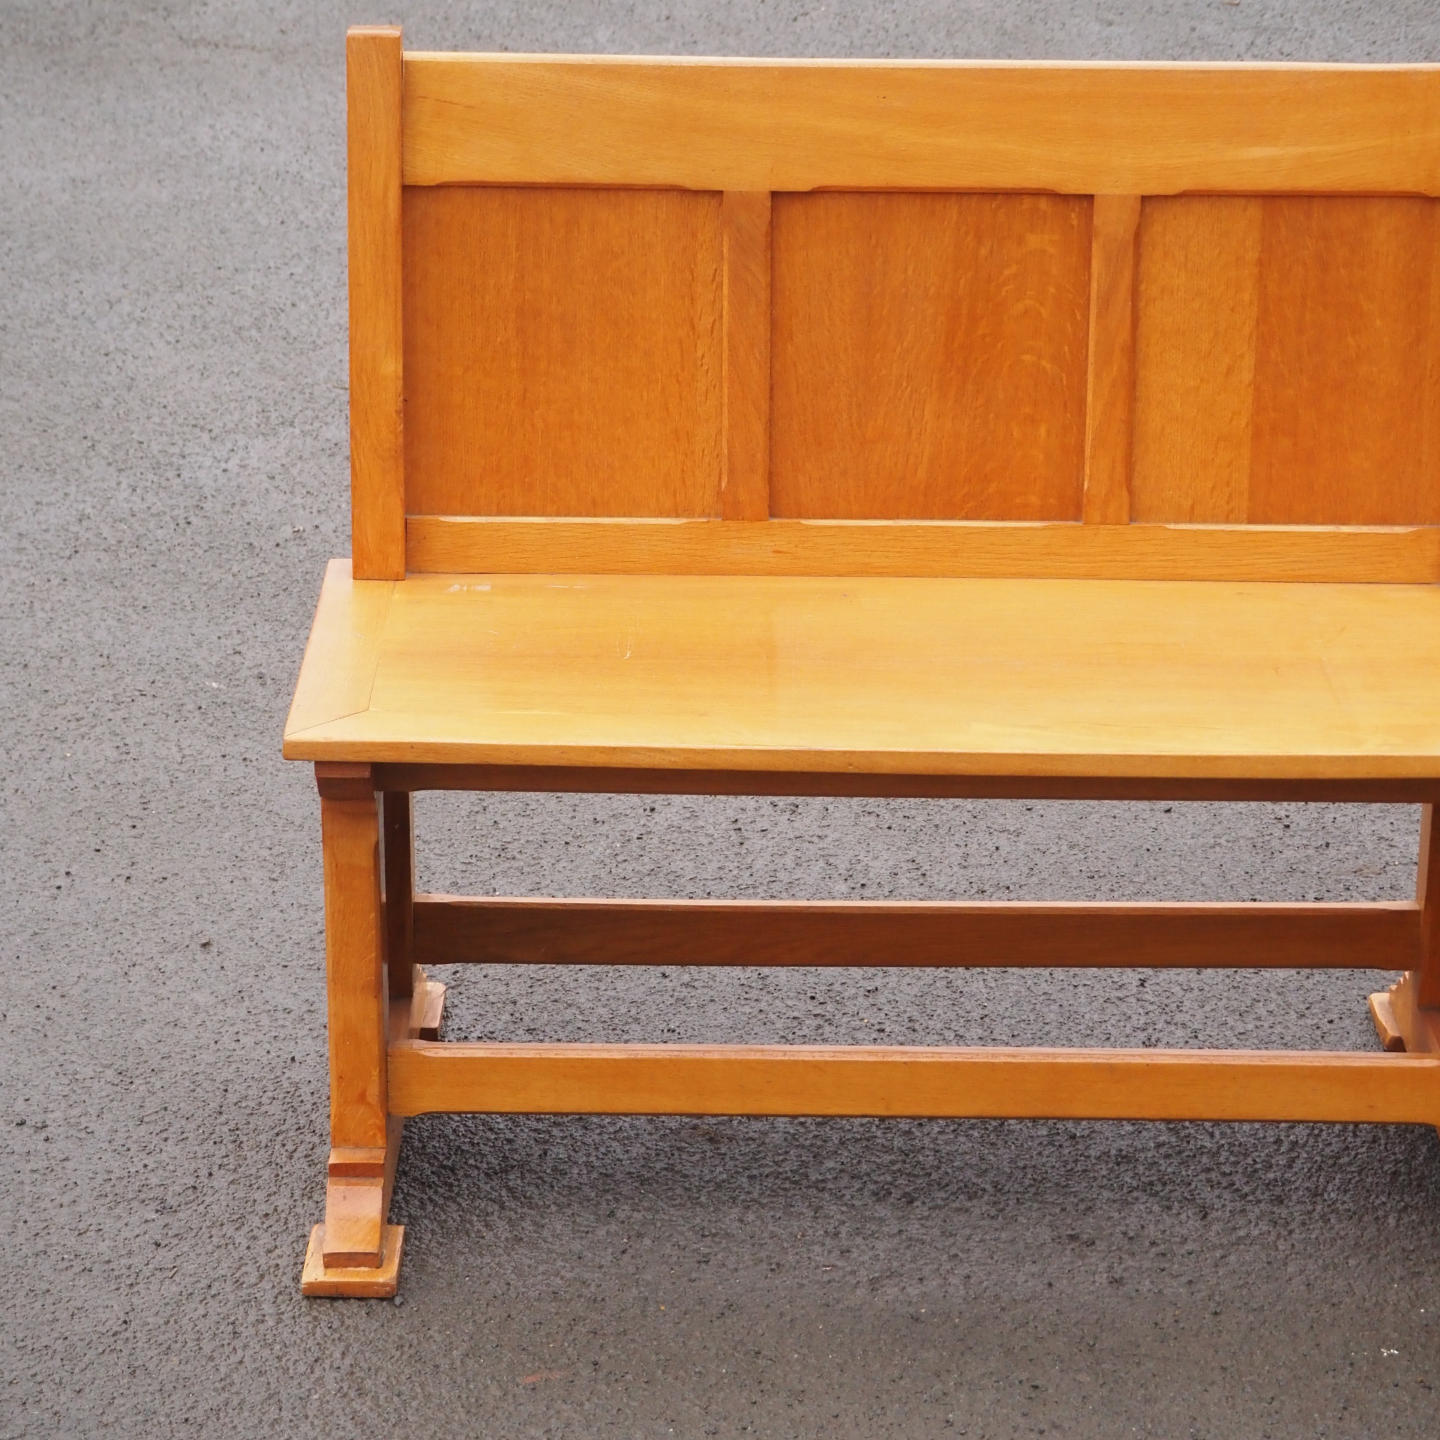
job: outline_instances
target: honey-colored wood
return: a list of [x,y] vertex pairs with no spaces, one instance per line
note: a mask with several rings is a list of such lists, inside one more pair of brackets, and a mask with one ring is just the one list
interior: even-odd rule
[[405,60],[405,181],[412,186],[463,183],[685,186],[693,189],[803,191],[822,187],[1051,191],[1074,194],[1170,194],[1182,191],[1440,193],[1440,72],[1434,66],[1212,65],[765,60],[413,54]]
[[421,963],[881,966],[1018,966],[1340,968],[1411,969],[1420,956],[1420,910],[1415,904],[1283,904],[745,901],[475,898],[422,894],[415,905],[415,951]]
[[1129,492],[1135,375],[1135,324],[1134,287],[1141,202],[1138,195],[1101,195],[1095,196],[1092,222],[1083,517],[1088,524],[1125,525],[1131,516]]
[[443,1016],[446,992],[446,986],[438,982],[422,978],[416,987],[416,1007],[412,1030],[413,1037],[424,1040],[439,1040],[443,1023]]
[[385,1187],[383,1177],[339,1177],[332,1173],[327,1184],[324,1220],[319,1228],[322,1263],[326,1269],[374,1269],[382,1264],[385,1205]]
[[1440,201],[1322,196],[1254,199],[1189,198],[1146,201],[1142,226],[1134,515],[1139,520],[1267,524],[1408,525],[1440,522]]
[[347,82],[352,540],[356,576],[394,580],[404,575],[404,532],[401,181],[402,39],[399,27],[353,27],[347,35]]
[[766,577],[414,576],[396,588],[381,635],[369,707],[286,738],[290,758],[474,764],[660,767],[925,774],[1292,779],[1435,779],[1440,756],[1440,587],[1105,581],[853,580]]
[[1440,522],[1440,201],[1320,197],[1264,201],[1248,519],[1256,523],[1416,524]]
[[1440,1011],[1418,1004],[1418,986],[1416,972],[1408,972],[1387,990],[1370,994],[1369,1007],[1384,1049],[1389,1052],[1407,1053],[1415,1056],[1440,1054]]
[[1265,801],[1295,803],[1430,803],[1440,799],[1440,778],[1403,780],[1288,779],[1208,779],[1204,778],[884,774],[607,767],[595,769],[557,766],[466,765],[393,763],[375,766],[385,789],[647,794],[824,796],[998,799],[1216,801]]
[[[1440,200],[1440,67],[1076,65],[698,61],[401,54],[398,29],[360,29],[348,41],[353,561],[330,565],[286,729],[285,755],[314,761],[322,811],[331,1092],[325,1219],[310,1235],[305,1294],[393,1295],[404,1231],[387,1223],[405,1117],[435,1110],[1440,1122],[1440,846],[1432,842],[1440,760]],[[1356,905],[652,901],[415,897],[410,791],[431,788],[664,792],[1425,801],[1416,901]],[[439,1044],[445,993],[417,961],[582,964],[1354,966],[1406,972],[1370,1006],[1388,1054],[806,1047]]]
[[385,953],[389,996],[395,1001],[407,1001],[414,989],[413,925],[414,859],[411,794],[402,790],[381,793],[381,812],[383,867],[383,891],[386,939]]
[[286,732],[307,730],[340,714],[363,710],[368,703],[378,656],[378,640],[394,590],[393,583],[379,581],[353,582],[350,559],[331,559],[327,567],[306,650],[313,658],[302,665],[286,723]]
[[[403,1118],[391,1114],[386,1118],[382,1145],[333,1144],[328,1163],[324,1222],[313,1229],[302,1281],[302,1294],[364,1296],[394,1293],[403,1229],[387,1223],[403,1132]],[[438,1040],[446,988],[426,978],[423,970],[414,967],[412,991],[387,1007],[387,1045],[415,1039]],[[316,766],[323,798],[356,806],[363,802],[355,796],[362,777],[346,771],[369,771],[369,767]]]
[[312,1230],[302,1271],[302,1295],[319,1298],[388,1298],[394,1296],[398,1288],[398,1272],[403,1249],[404,1226],[383,1226],[381,1255],[378,1265],[354,1267],[327,1266],[323,1257],[324,1225],[317,1225]]
[[1131,516],[1137,521],[1245,524],[1248,514],[1262,200],[1255,198],[1188,197],[1174,201],[1145,200],[1141,216],[1136,301],[1136,376]]
[[1072,197],[851,193],[776,196],[773,209],[774,306],[771,513],[788,518],[1078,520],[1081,513],[1090,205]]
[[529,520],[411,516],[408,522],[408,564],[419,573],[563,573],[1140,579],[1425,584],[1440,580],[1440,528],[1367,528],[1040,524],[941,522],[774,520],[762,525],[714,520]]
[[769,192],[726,192],[721,209],[723,245],[723,350],[724,454],[720,513],[726,520],[764,520],[769,514],[771,271],[771,197]]
[[1416,893],[1421,920],[1421,955],[1415,966],[1414,991],[1416,1004],[1426,1010],[1435,1010],[1440,1019],[1440,837],[1436,833],[1436,808],[1434,802],[1425,804],[1422,811]]
[[366,799],[337,798],[321,793],[321,812],[325,891],[326,956],[331,1090],[331,1141],[334,1146],[384,1147],[386,1143],[385,1057],[387,1014],[382,976],[383,937],[378,846],[378,814],[373,793]]
[[921,1047],[583,1045],[402,1042],[391,1049],[392,1107],[405,1116],[432,1112],[819,1115],[1004,1118],[1440,1122],[1440,1056],[1309,1052],[1258,1053],[1196,1050],[952,1049]]
[[721,197],[661,191],[459,187],[405,192],[406,446],[408,508],[412,513],[522,515],[719,515],[722,454]]

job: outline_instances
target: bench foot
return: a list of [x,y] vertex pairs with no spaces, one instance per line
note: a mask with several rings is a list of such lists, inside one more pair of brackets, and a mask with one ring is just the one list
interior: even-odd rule
[[397,1291],[399,1265],[403,1247],[404,1227],[384,1224],[377,1264],[372,1266],[326,1265],[324,1255],[325,1225],[317,1225],[312,1229],[302,1272],[302,1295],[314,1297],[384,1298],[393,1297]]
[[1440,1053],[1440,1010],[1421,1008],[1416,1002],[1417,975],[1408,972],[1386,991],[1372,993],[1369,997],[1370,1012],[1383,1047],[1387,1051],[1417,1054]]
[[411,1037],[423,1040],[438,1040],[443,1023],[446,986],[440,982],[423,978],[424,972],[417,967],[416,984],[412,1003],[410,1025]]
[[1388,1052],[1404,1052],[1407,1048],[1404,1032],[1395,1014],[1395,1009],[1391,990],[1371,993],[1368,998],[1369,1011],[1383,1049]]

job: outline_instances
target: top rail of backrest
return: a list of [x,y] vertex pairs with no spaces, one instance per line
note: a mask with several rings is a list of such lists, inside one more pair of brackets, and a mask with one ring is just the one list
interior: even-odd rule
[[702,190],[929,189],[1048,191],[1067,194],[1288,193],[1440,194],[1440,66],[771,60],[519,55],[459,55],[416,52],[404,57],[403,182],[412,185],[466,183],[677,187]]
[[409,570],[1062,575],[1435,581],[1440,573],[1440,66],[832,61],[402,53],[399,29],[352,29],[348,46],[352,509],[356,577],[399,578]]

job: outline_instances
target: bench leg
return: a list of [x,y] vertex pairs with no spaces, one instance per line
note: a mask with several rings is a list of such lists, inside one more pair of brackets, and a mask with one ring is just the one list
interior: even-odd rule
[[402,791],[384,791],[381,797],[386,943],[386,964],[391,1005],[402,1004],[414,1017],[414,1025],[406,1027],[408,1038],[438,1040],[443,1018],[445,985],[428,979],[423,969],[413,963],[414,913],[414,862],[412,804],[410,793]]
[[1435,805],[1428,804],[1423,807],[1416,895],[1421,914],[1421,951],[1416,969],[1407,972],[1389,989],[1369,996],[1370,1011],[1385,1050],[1415,1053],[1440,1052],[1440,835],[1437,831]]
[[[403,1122],[390,1119],[387,1104],[387,1051],[390,1023],[385,961],[386,919],[382,898],[379,810],[369,766],[334,764],[315,767],[320,792],[324,872],[331,1140],[324,1222],[312,1232],[301,1282],[305,1295],[389,1295],[395,1293],[403,1230],[386,1223]],[[407,996],[394,1008],[408,1019]]]

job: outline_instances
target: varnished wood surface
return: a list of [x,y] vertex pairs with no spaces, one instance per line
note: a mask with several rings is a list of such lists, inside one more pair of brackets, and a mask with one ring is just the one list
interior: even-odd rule
[[1421,955],[1414,967],[1415,1000],[1418,1005],[1435,1013],[1440,1024],[1440,835],[1437,831],[1435,802],[1430,802],[1423,807],[1417,869],[1416,900],[1421,916]]
[[769,484],[772,374],[771,369],[772,201],[769,192],[730,192],[723,196],[721,210],[723,265],[722,288],[724,369],[722,379],[723,413],[723,465],[720,513],[727,520],[764,520],[770,513]]
[[1135,317],[1134,294],[1141,198],[1137,195],[1100,195],[1094,200],[1090,262],[1090,298],[1085,416],[1084,521],[1093,524],[1124,525],[1130,520],[1130,481],[1135,375]]
[[539,515],[716,515],[720,514],[722,398],[720,196],[670,191],[455,187],[405,192],[405,435],[408,509],[412,512]]
[[807,190],[819,188],[1010,189],[1082,194],[1217,191],[1440,193],[1440,73],[1434,66],[1212,65],[757,60],[433,54],[414,52],[404,62],[405,181],[414,186],[465,182],[677,186],[706,190]]
[[774,205],[774,302],[771,514],[791,518],[1079,520],[1081,512],[1089,257],[1089,203],[1071,196],[853,194],[777,195]]
[[[326,973],[330,1075],[330,1125],[332,1146],[373,1148],[387,1145],[385,1052],[388,1018],[383,972],[384,925],[381,898],[378,809],[373,794],[366,800],[332,798],[321,794],[321,812],[325,905]],[[371,1249],[378,1249],[378,1230]]]
[[1440,581],[1440,527],[1369,528],[1042,524],[961,522],[772,520],[764,524],[721,521],[501,519],[411,516],[407,524],[409,569],[418,572],[476,572],[838,576],[926,576],[1419,583]]
[[537,898],[469,898],[429,894],[416,897],[414,945],[420,963],[879,966],[1101,966],[1411,969],[1421,958],[1421,910],[1414,904],[1271,904],[1115,903],[629,900]]
[[391,1105],[404,1116],[440,1111],[487,1112],[906,1116],[910,1117],[1180,1119],[1440,1123],[1440,1057],[1357,1053],[1140,1050],[947,1049],[923,1047],[702,1046],[495,1044],[407,1042],[391,1047]]
[[347,36],[347,109],[352,537],[356,574],[365,578],[400,578],[404,573],[403,388],[401,186],[401,31],[394,27],[354,27]]
[[564,793],[831,796],[894,798],[1216,801],[1265,801],[1295,803],[1419,804],[1440,801],[1440,776],[1420,779],[1218,779],[1212,778],[961,775],[642,768],[389,763],[375,767],[386,789]]
[[[286,755],[300,759],[899,773],[1329,779],[1434,778],[1440,755],[1440,589],[1429,587],[1082,581],[862,580],[732,577],[425,575],[396,584],[370,656],[341,645],[338,660],[312,646],[305,664],[338,680],[335,719],[287,735]],[[332,566],[325,605],[344,612],[359,585]],[[354,711],[355,671],[374,675],[366,707]],[[312,696],[325,681],[306,676],[301,682]]]
[[1138,303],[1138,363],[1133,514],[1145,521],[1270,524],[1405,525],[1440,522],[1440,200],[1323,197],[1148,199],[1142,215]]

